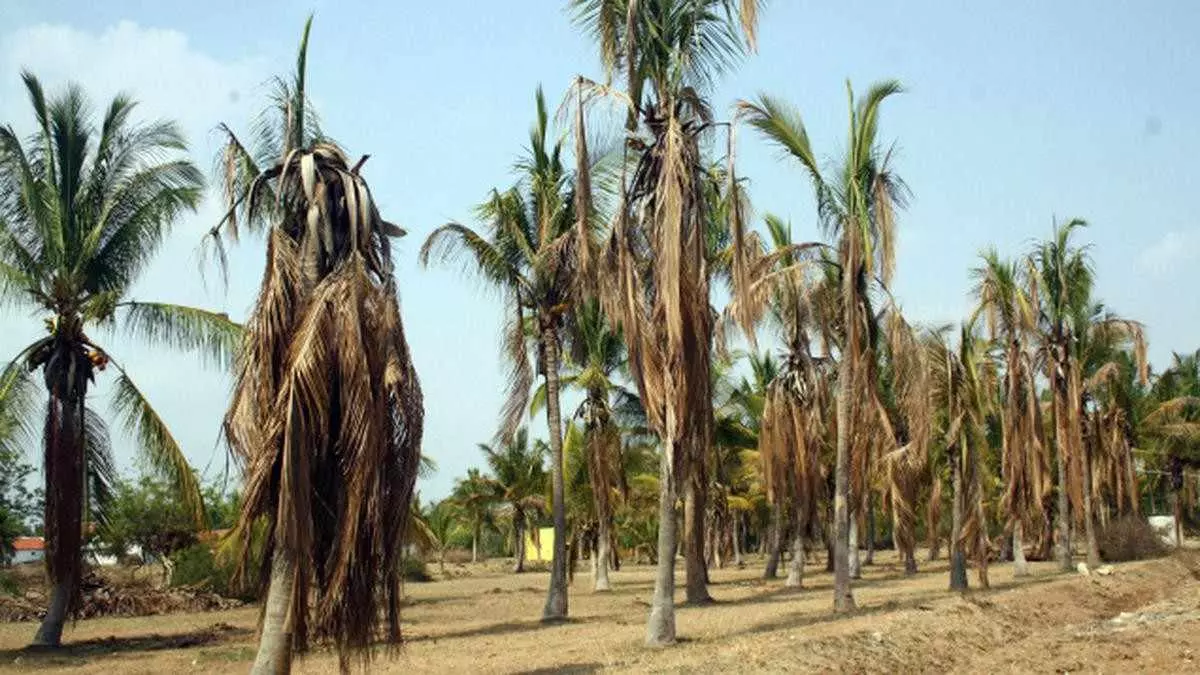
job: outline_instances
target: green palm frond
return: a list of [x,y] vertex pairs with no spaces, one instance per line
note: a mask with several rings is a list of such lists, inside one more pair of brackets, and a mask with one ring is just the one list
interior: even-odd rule
[[192,307],[165,303],[129,301],[118,304],[118,310],[123,330],[128,334],[144,341],[148,344],[198,352],[208,362],[227,368],[233,364],[243,336],[243,326],[229,319],[228,315]]
[[0,452],[8,456],[20,456],[37,439],[37,388],[23,360],[17,359],[6,364],[0,372]]
[[497,285],[507,285],[519,277],[511,262],[500,249],[469,228],[457,223],[449,223],[438,228],[431,233],[422,246],[419,253],[420,264],[428,266],[431,255],[444,263],[455,261],[461,257],[466,257],[473,260],[474,266],[464,265],[464,271],[469,272],[473,270],[485,281]]
[[172,483],[177,491],[186,509],[193,514],[198,524],[202,524],[205,518],[199,482],[180,446],[162,419],[125,371],[118,366],[120,374],[115,383],[115,390],[112,402],[113,411],[129,434],[137,440],[143,456],[154,470]]
[[86,489],[88,494],[86,500],[87,513],[101,526],[107,523],[108,510],[119,478],[112,452],[111,440],[107,426],[100,415],[89,408],[85,410],[84,454],[87,474]]

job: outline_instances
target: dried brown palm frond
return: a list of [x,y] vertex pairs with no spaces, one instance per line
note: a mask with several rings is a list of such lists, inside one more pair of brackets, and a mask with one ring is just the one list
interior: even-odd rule
[[418,472],[423,419],[422,397],[400,317],[388,240],[396,230],[381,218],[366,183],[336,146],[319,144],[308,150],[296,150],[255,179],[248,198],[252,203],[274,192],[281,218],[270,229],[268,263],[239,363],[233,401],[226,419],[227,437],[246,474],[244,505],[237,529],[248,530],[261,518],[269,523],[264,569],[272,570],[271,592],[284,583],[295,651],[305,652],[312,639],[333,641],[345,670],[353,653],[369,659],[369,646],[381,636],[390,645],[400,640],[401,562],[413,487]]

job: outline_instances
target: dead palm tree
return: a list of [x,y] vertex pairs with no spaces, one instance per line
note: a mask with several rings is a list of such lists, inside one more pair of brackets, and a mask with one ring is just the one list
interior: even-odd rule
[[[198,481],[175,438],[122,366],[88,334],[93,328],[118,328],[152,345],[198,350],[220,365],[229,363],[239,328],[224,315],[183,306],[132,300],[130,291],[182,213],[195,209],[201,194],[203,176],[183,155],[187,144],[172,122],[134,123],[135,101],[121,94],[111,100],[98,127],[82,89],[72,84],[56,97],[47,97],[36,76],[22,74],[35,117],[36,132],[24,143],[11,126],[0,127],[0,299],[45,316],[46,335],[23,349],[0,373],[0,408],[28,431],[40,426],[44,452],[47,567],[52,588],[49,608],[34,638],[34,645],[58,647],[67,614],[78,606],[84,521],[114,476],[105,421],[86,405],[88,389],[98,374],[111,364],[117,371],[112,408],[155,471],[171,481],[188,510],[201,522],[204,518]],[[48,395],[44,423],[33,422],[40,412],[29,372],[40,369]]]
[[536,121],[531,131],[529,155],[517,164],[521,182],[504,192],[493,190],[490,198],[478,208],[480,218],[487,222],[490,230],[487,237],[455,222],[432,231],[420,250],[421,264],[427,265],[431,256],[447,261],[465,255],[483,280],[505,292],[508,318],[505,329],[505,354],[510,364],[509,387],[497,439],[510,438],[526,412],[533,383],[533,372],[527,356],[530,318],[538,357],[538,373],[545,381],[545,398],[550,445],[555,537],[550,584],[542,620],[564,620],[568,615],[565,494],[562,457],[562,425],[559,396],[563,321],[578,294],[577,259],[589,249],[590,233],[576,228],[575,191],[587,189],[585,182],[577,182],[562,162],[560,141],[550,144],[547,107],[540,87],[536,95]]
[[[813,183],[821,223],[837,242],[841,310],[836,403],[837,434],[834,501],[835,543],[834,607],[839,612],[855,608],[850,586],[851,571],[852,505],[860,502],[872,439],[870,428],[878,414],[876,370],[874,366],[875,313],[871,306],[870,288],[889,285],[894,267],[895,208],[904,204],[906,188],[889,166],[890,154],[877,145],[878,116],[881,103],[902,90],[898,82],[886,81],[875,85],[858,101],[847,83],[850,105],[849,139],[845,160],[829,180],[822,173],[799,114],[779,100],[766,96],[754,103],[743,102],[739,107],[751,124],[800,163]],[[858,495],[852,495],[852,482],[858,489]]]
[[974,294],[979,303],[976,313],[985,315],[990,339],[1003,353],[1004,384],[1002,416],[1002,473],[1005,483],[1001,509],[1006,520],[1006,531],[1011,531],[1015,577],[1028,575],[1028,567],[1024,551],[1024,525],[1045,517],[1043,506],[1052,488],[1049,470],[1049,460],[1043,443],[1040,411],[1031,359],[1026,347],[1030,335],[1036,328],[1037,308],[1027,293],[1020,266],[1015,261],[1005,261],[992,249],[981,254],[982,264],[971,271],[976,281]]
[[814,341],[819,347],[831,344],[832,322],[825,320],[837,315],[837,285],[821,266],[821,259],[810,255],[818,244],[793,244],[790,225],[769,214],[765,219],[771,248],[763,252],[750,251],[743,277],[744,286],[726,309],[726,315],[739,320],[748,340],[754,341],[756,325],[769,317],[786,349],[780,357],[780,371],[768,385],[758,438],[758,448],[768,499],[775,508],[790,508],[792,563],[785,585],[798,588],[802,583],[805,541],[811,528],[817,523],[818,502],[823,490],[822,460],[832,428],[824,421],[831,418],[833,363],[828,353],[814,353]]
[[260,199],[276,199],[278,221],[268,232],[266,271],[241,352],[233,398],[226,422],[228,441],[247,472],[239,530],[246,531],[261,517],[269,523],[264,563],[270,578],[255,673],[287,671],[293,651],[304,652],[312,638],[334,641],[344,670],[355,652],[367,659],[382,620],[386,643],[399,643],[403,545],[414,483],[419,471],[423,413],[421,392],[401,322],[389,240],[399,230],[381,218],[366,182],[337,146],[319,144],[311,148],[293,149],[278,164],[260,173],[250,187],[245,209],[253,214]]
[[1087,225],[1084,221],[1076,219],[1055,227],[1052,237],[1038,246],[1030,257],[1030,267],[1036,279],[1034,290],[1038,299],[1040,348],[1044,356],[1052,394],[1058,486],[1059,563],[1066,572],[1071,569],[1070,513],[1073,506],[1076,522],[1084,527],[1088,564],[1092,566],[1099,564],[1092,499],[1092,468],[1088,448],[1082,439],[1086,380],[1093,374],[1088,369],[1102,366],[1096,358],[1089,363],[1090,346],[1104,344],[1118,337],[1131,343],[1140,378],[1146,380],[1145,341],[1139,323],[1101,314],[1103,309],[1092,300],[1093,272],[1086,247],[1073,246],[1071,234]]
[[983,491],[984,456],[987,450],[986,419],[993,409],[994,365],[985,352],[986,344],[978,335],[973,321],[968,320],[961,327],[957,345],[951,345],[942,331],[929,337],[929,364],[933,372],[931,380],[934,401],[941,412],[942,428],[941,443],[949,458],[953,491],[950,586],[951,590],[965,590],[968,586],[966,564],[968,557],[975,558],[981,586],[987,588],[988,543],[985,498]]
[[[647,644],[662,645],[674,643],[674,560],[676,548],[675,502],[680,481],[695,490],[713,433],[710,358],[713,322],[709,306],[709,271],[706,259],[709,209],[703,184],[706,167],[700,152],[700,136],[711,127],[711,113],[702,92],[743,51],[743,42],[753,48],[759,0],[571,0],[579,21],[598,41],[607,81],[624,78],[626,110],[626,154],[633,173],[622,176],[615,219],[603,258],[600,296],[608,316],[622,329],[628,348],[631,370],[648,417],[663,444],[660,485],[658,571],[647,631]],[[689,573],[689,597],[707,597],[702,560],[697,574]],[[586,158],[577,150],[577,160],[584,164]]]

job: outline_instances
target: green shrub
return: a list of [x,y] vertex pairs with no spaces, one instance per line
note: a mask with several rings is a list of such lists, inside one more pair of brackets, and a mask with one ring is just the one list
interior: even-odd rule
[[258,573],[257,564],[252,561],[248,565],[243,583],[235,583],[236,560],[223,560],[207,544],[196,544],[176,552],[172,557],[176,567],[172,577],[172,586],[197,586],[205,588],[222,596],[250,601],[257,599],[258,593]]
[[1147,559],[1166,555],[1168,550],[1158,531],[1143,518],[1131,516],[1127,516],[1112,521],[1098,533],[1098,544],[1102,559],[1111,562],[1118,562]]
[[0,594],[12,596],[16,596],[20,594],[20,585],[15,576],[11,572],[0,570]]

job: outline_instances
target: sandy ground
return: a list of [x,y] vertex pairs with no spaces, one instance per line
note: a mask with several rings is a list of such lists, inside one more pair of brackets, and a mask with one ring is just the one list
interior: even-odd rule
[[[459,568],[466,576],[406,587],[411,600],[404,617],[408,643],[396,658],[374,660],[373,672],[498,673],[525,672],[945,672],[1200,672],[1200,554],[1191,552],[1171,558],[1116,566],[1111,577],[1057,574],[1052,563],[1035,563],[1032,577],[1015,581],[1007,564],[991,567],[993,590],[962,595],[948,593],[945,561],[924,564],[916,578],[905,578],[893,555],[884,554],[854,587],[860,610],[848,616],[831,614],[831,576],[822,572],[808,575],[803,591],[786,590],[780,581],[763,582],[758,561],[745,569],[713,570],[711,591],[718,603],[677,610],[679,645],[654,651],[641,645],[652,580],[650,567],[627,568],[613,575],[615,593],[594,595],[584,572],[577,579],[570,599],[572,620],[564,625],[543,626],[538,622],[548,577],[545,573],[505,574],[493,567]],[[245,672],[253,657],[256,608],[220,612],[82,621],[67,629],[67,652],[48,656],[21,651],[34,631],[34,624],[0,624],[0,672],[134,673]],[[334,655],[320,650],[297,663],[295,673],[337,672]]]

